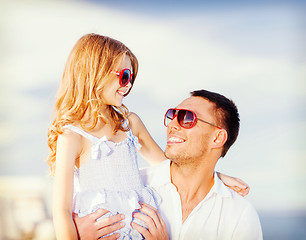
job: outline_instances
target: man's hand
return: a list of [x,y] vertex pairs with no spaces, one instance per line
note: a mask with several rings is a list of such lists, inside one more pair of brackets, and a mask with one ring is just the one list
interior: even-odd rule
[[146,223],[148,229],[145,228],[136,223],[132,222],[131,226],[143,235],[143,237],[147,240],[168,240],[169,238],[167,228],[165,223],[161,217],[156,209],[149,205],[145,203],[141,203],[141,208],[138,210],[142,212],[143,213],[137,212],[133,213],[133,217],[137,218],[141,220]]
[[101,238],[107,240],[112,240],[120,238],[120,234],[118,233],[111,234],[119,229],[123,228],[125,224],[119,221],[124,219],[124,214],[119,214],[109,217],[101,219],[97,222],[96,220],[110,211],[104,209],[100,209],[95,212],[91,214],[87,215],[83,217],[79,217],[73,213],[73,217],[78,233],[80,240],[96,240],[103,236],[110,234],[112,235]]

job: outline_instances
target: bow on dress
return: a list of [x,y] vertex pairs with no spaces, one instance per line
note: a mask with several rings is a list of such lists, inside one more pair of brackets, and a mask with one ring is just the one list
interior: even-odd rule
[[92,149],[91,155],[92,159],[98,160],[101,156],[107,156],[111,151],[110,147],[105,143],[108,141],[106,136],[105,136],[101,138],[93,144]]

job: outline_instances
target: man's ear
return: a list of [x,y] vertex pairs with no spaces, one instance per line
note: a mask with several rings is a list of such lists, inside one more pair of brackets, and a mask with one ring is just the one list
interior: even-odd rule
[[224,129],[219,129],[217,133],[216,134],[214,141],[214,148],[218,148],[223,147],[223,146],[226,142],[228,137],[227,131]]

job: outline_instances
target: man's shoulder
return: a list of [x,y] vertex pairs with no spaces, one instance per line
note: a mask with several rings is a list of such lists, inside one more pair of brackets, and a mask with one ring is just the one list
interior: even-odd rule
[[245,197],[240,196],[240,195],[233,190],[228,187],[219,179],[218,184],[217,190],[216,190],[219,196],[219,197],[223,198],[223,200],[224,204],[234,212],[238,213],[239,212],[250,212],[254,213],[255,212],[257,214],[255,209],[251,202]]
[[253,214],[257,215],[257,213],[254,206],[253,205],[247,198],[248,197],[243,197],[241,196],[233,190],[227,187],[230,192],[231,192],[232,196],[228,201],[229,206],[230,205],[234,212],[240,212],[245,214],[248,213],[253,215]]
[[[236,215],[237,220],[234,233],[235,239],[254,239],[258,240],[259,239],[263,239],[261,225],[259,217],[257,212],[255,208],[252,203],[245,198],[234,192],[233,195],[230,208],[231,208],[231,213]],[[231,217],[230,219],[227,220],[231,220]]]
[[221,183],[218,187],[217,193],[218,192],[215,196],[219,199],[220,207],[222,222],[226,223],[226,229],[232,229],[235,239],[262,239],[262,233],[261,226],[258,214],[254,206],[246,197],[242,197],[233,190]]

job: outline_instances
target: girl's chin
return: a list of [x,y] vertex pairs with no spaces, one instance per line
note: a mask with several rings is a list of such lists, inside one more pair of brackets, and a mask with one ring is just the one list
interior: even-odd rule
[[116,107],[121,107],[122,105],[122,101],[119,101],[114,104],[112,105]]

